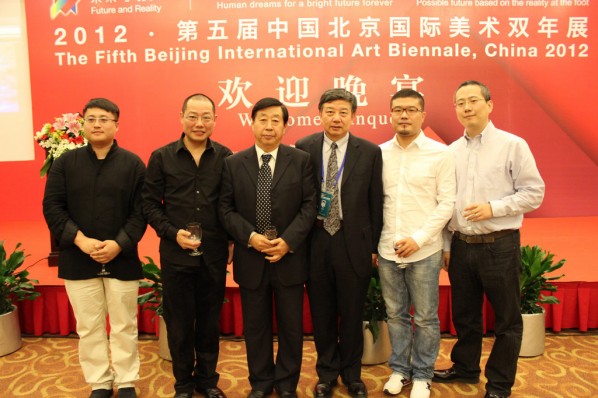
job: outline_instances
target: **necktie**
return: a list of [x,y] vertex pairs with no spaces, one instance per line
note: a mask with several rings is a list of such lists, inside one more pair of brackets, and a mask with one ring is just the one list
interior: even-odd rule
[[327,167],[326,190],[332,193],[332,197],[328,215],[324,220],[324,228],[330,235],[334,235],[340,228],[340,215],[339,206],[338,189],[337,176],[338,172],[337,155],[336,151],[337,149],[337,144],[333,142],[331,145],[331,152]]
[[272,154],[262,154],[262,160],[263,162],[258,174],[257,187],[257,192],[256,225],[257,233],[264,233],[264,230],[270,225],[271,211],[271,193],[272,173],[269,162],[272,157]]

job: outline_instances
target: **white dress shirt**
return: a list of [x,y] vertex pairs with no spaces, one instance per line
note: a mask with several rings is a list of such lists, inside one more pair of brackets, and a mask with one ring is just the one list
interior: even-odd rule
[[384,193],[383,228],[378,249],[380,255],[387,260],[400,262],[393,248],[394,242],[401,239],[411,237],[421,249],[402,260],[409,262],[419,261],[442,249],[442,232],[453,213],[456,191],[454,159],[447,146],[427,137],[421,130],[419,136],[405,148],[401,147],[396,138],[380,145],[383,161],[383,181]]
[[268,154],[272,155],[272,157],[268,163],[270,167],[272,174],[273,177],[274,175],[275,165],[277,156],[278,148],[278,147],[274,150],[271,152],[266,152],[262,149],[259,146],[255,145],[256,153],[257,151],[258,163],[260,169],[263,163],[262,156],[264,154]]

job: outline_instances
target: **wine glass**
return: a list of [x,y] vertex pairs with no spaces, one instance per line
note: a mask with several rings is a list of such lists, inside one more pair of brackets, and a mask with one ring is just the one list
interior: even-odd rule
[[[400,269],[404,269],[408,267],[409,265],[409,263],[405,262],[403,257],[397,255],[399,262],[397,263],[397,267]],[[394,242],[393,243],[393,249],[395,252],[401,247]]]
[[105,276],[110,275],[110,272],[106,270],[106,264],[101,263],[101,271],[97,273],[97,275],[102,277]]
[[474,233],[474,228],[473,221],[467,217],[466,218],[463,212],[463,218],[464,218],[466,222],[465,230],[467,235],[473,235]]
[[[202,231],[201,224],[197,222],[191,222],[193,223],[188,223],[186,226],[186,230],[192,234],[189,237],[189,239],[200,242],[201,244],[202,235]],[[197,248],[195,248],[188,254],[191,256],[199,256],[203,254],[203,252]]]
[[277,230],[275,226],[267,226],[264,231],[264,235],[267,239],[271,240],[276,239],[278,235]]

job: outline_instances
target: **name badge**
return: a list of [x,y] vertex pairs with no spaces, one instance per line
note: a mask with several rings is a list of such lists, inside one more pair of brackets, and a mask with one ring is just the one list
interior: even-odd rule
[[330,210],[331,202],[333,194],[329,192],[323,191],[321,191],[319,206],[318,215],[325,218],[328,216]]

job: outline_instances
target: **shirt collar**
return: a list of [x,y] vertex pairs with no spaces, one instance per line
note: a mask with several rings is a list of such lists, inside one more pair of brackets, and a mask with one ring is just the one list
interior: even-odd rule
[[[117,141],[118,140],[114,139],[112,144],[108,152],[107,156],[113,152],[117,150],[118,146]],[[85,146],[86,150],[90,153],[93,153],[95,157],[95,152],[93,149],[92,145],[89,144]]]
[[[337,149],[341,151],[342,152],[344,152],[347,146],[349,138],[350,133],[348,133],[342,138],[336,141],[334,141],[337,145]],[[323,135],[324,139],[324,151],[330,151],[331,145],[333,141],[324,133]]]
[[267,153],[272,155],[272,160],[276,161],[277,155],[279,148],[279,147],[270,152],[266,152],[258,146],[256,144],[255,147],[258,159],[258,162],[261,161],[261,158],[263,154]]
[[[188,150],[185,145],[184,142],[184,137],[185,137],[184,133],[181,133],[181,136],[175,145],[175,152],[178,152],[182,150]],[[212,142],[210,138],[208,138],[206,144],[206,151],[208,150],[212,150],[213,146]]]
[[411,142],[406,148],[401,147],[401,146],[398,141],[396,136],[396,132],[392,140],[393,144],[393,146],[399,149],[404,150],[405,150],[415,145],[419,148],[422,148],[426,140],[426,137],[422,129],[420,132],[416,138],[416,139]]
[[493,134],[495,128],[491,120],[490,120],[486,126],[483,130],[478,136],[474,137],[473,138],[468,135],[466,131],[464,131],[464,136],[467,141],[471,141],[476,138],[479,137],[480,141],[483,143],[489,139]]

